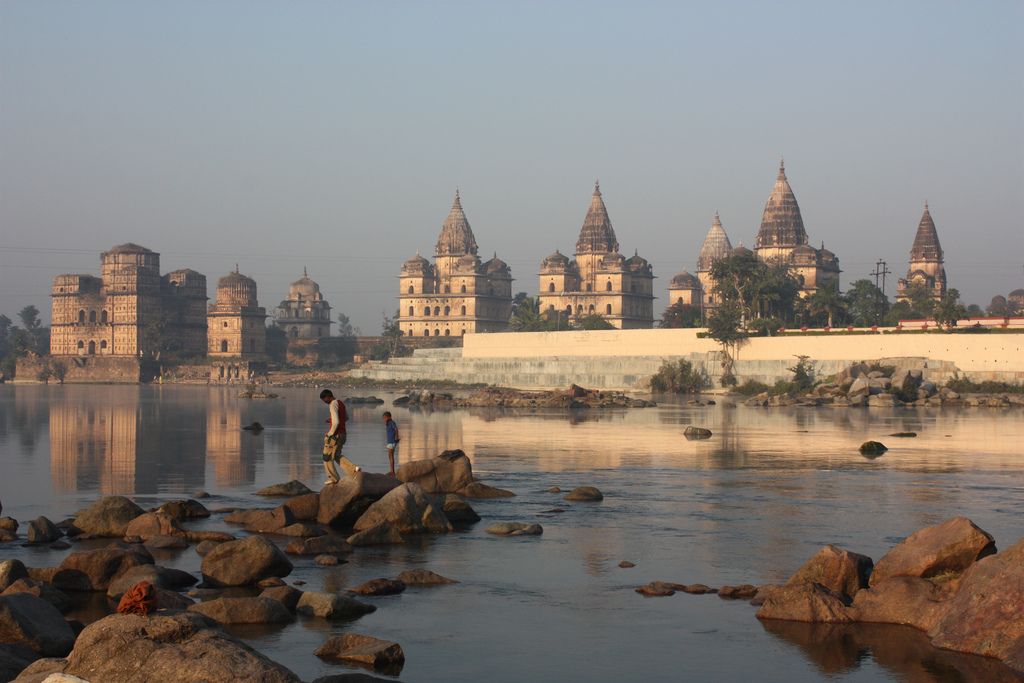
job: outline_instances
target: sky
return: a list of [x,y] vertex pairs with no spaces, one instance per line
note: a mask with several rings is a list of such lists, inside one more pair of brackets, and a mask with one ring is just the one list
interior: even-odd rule
[[965,302],[982,305],[1024,284],[1024,2],[727,1],[723,2],[249,2],[4,0],[0,5],[0,312],[15,321],[23,306],[35,305],[50,323],[52,278],[62,273],[99,273],[101,252],[130,241],[160,253],[162,273],[189,267],[206,275],[212,304],[218,279],[236,268],[257,280],[260,304],[272,312],[306,268],[330,304],[366,335],[379,334],[383,316],[395,314],[401,264],[418,252],[430,259],[457,190],[484,260],[496,254],[512,268],[513,292],[537,293],[540,262],[556,250],[572,255],[597,179],[623,254],[647,257],[655,273],[656,318],[668,303],[666,290],[675,273],[696,270],[696,258],[717,211],[733,245],[752,246],[782,157],[812,245],[836,252],[842,269],[841,289],[887,263],[886,293],[893,298],[927,200],[945,255],[947,278]]

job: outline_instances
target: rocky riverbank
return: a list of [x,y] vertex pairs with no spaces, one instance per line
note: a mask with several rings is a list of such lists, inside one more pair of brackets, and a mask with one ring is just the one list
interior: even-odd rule
[[569,389],[562,391],[544,391],[530,392],[498,387],[486,387],[464,398],[454,397],[450,394],[438,393],[427,390],[410,392],[407,396],[396,398],[393,405],[426,404],[455,407],[496,407],[582,409],[595,408],[639,408],[657,406],[655,402],[628,396],[624,392],[589,390],[572,384]]

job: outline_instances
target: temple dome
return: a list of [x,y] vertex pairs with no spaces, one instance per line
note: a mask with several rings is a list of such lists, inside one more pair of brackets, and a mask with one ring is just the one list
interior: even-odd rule
[[732,250],[732,246],[724,230],[717,211],[713,223],[703,243],[697,262],[697,271],[708,271],[713,263],[719,259],[729,255]]
[[291,284],[289,298],[316,298],[320,293],[319,285],[315,282],[309,279],[304,268],[303,277]]
[[569,258],[557,251],[546,258],[542,263],[542,268],[547,269],[551,268],[560,269],[564,269],[568,267],[570,262]]
[[753,255],[753,251],[743,246],[742,241],[737,247],[731,250],[729,256],[749,255]]
[[456,264],[456,271],[464,273],[472,273],[477,271],[481,265],[481,260],[476,255],[468,254],[459,258]]
[[799,207],[785,174],[784,163],[780,162],[780,168],[776,183],[765,206],[760,229],[755,242],[756,248],[777,247],[794,247],[805,244],[808,240]]
[[927,201],[925,204],[925,208],[916,233],[911,253],[911,261],[932,261],[941,262],[943,258],[943,252],[940,245],[934,222],[930,214]]
[[671,285],[673,289],[701,289],[701,283],[697,277],[689,273],[684,269],[683,271],[672,278]]
[[255,280],[245,275],[239,273],[236,266],[236,271],[218,279],[217,288],[217,304],[235,304],[247,306],[257,306],[257,288]]
[[599,254],[617,251],[619,246],[610,220],[599,189],[599,183],[596,182],[590,206],[578,239],[576,247],[576,254],[595,253]]
[[510,270],[507,264],[495,255],[491,260],[487,261],[484,265],[484,270],[488,275],[497,274],[506,275],[510,274]]
[[436,256],[456,256],[468,254],[476,255],[478,250],[476,241],[462,207],[458,190],[456,190],[454,202],[449,215],[444,224],[436,246]]
[[416,256],[407,260],[402,267],[402,275],[420,275],[428,273],[432,270],[430,263],[427,259],[423,257],[417,252]]
[[121,245],[115,246],[106,253],[112,254],[119,253],[152,253],[152,250],[146,248],[134,243],[129,242]]

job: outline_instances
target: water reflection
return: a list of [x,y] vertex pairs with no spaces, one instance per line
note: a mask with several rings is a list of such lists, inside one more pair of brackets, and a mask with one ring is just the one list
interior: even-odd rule
[[859,669],[870,659],[902,681],[928,683],[938,680],[970,682],[974,681],[1019,680],[1017,674],[997,660],[933,648],[924,633],[910,627],[886,624],[832,624],[769,620],[761,620],[762,625],[766,631],[781,640],[799,648],[824,676],[831,677]]

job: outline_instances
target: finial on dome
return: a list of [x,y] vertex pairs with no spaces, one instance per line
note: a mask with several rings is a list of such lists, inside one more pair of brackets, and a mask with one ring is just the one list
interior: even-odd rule
[[926,199],[925,204],[925,210],[927,211],[929,207],[928,206],[928,202]]
[[305,266],[304,265],[303,274],[303,278],[307,278],[307,270]]
[[779,179],[785,179],[784,157],[780,157],[780,162]]
[[237,262],[236,264],[236,268],[235,273],[238,274],[239,272],[239,266]]
[[595,187],[594,194],[595,196],[599,196],[601,195],[599,187],[599,180],[595,180]]

